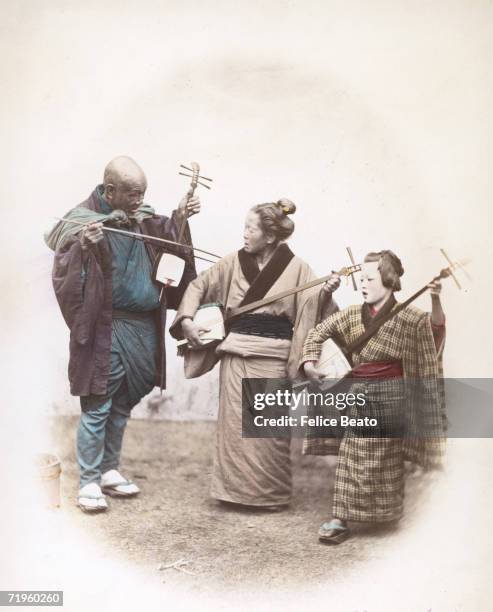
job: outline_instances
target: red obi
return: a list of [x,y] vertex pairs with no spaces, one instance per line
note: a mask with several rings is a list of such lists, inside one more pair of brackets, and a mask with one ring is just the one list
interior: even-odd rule
[[351,371],[350,378],[377,378],[381,379],[394,378],[401,378],[403,375],[402,363],[399,359],[395,361],[386,361],[363,363],[357,366]]

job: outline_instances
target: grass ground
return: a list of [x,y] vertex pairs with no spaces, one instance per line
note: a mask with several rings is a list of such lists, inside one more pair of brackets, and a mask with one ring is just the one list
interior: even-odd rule
[[[111,498],[109,512],[90,516],[83,513],[74,505],[79,482],[74,449],[77,417],[57,417],[53,422],[53,431],[63,465],[62,488],[62,505],[77,525],[121,554],[152,572],[160,572],[164,581],[178,582],[199,590],[218,586],[235,588],[261,581],[264,586],[278,588],[308,579],[315,584],[324,584],[333,576],[378,556],[379,543],[396,537],[406,526],[407,518],[394,527],[371,528],[363,525],[356,528],[354,537],[337,547],[320,544],[317,539],[317,527],[329,514],[334,474],[334,458],[302,456],[299,440],[293,442],[294,491],[293,502],[287,510],[279,513],[239,510],[225,506],[208,497],[215,424],[209,421],[175,422],[171,421],[131,420],[126,433],[121,471],[139,485],[141,493],[137,498],[124,500]],[[407,515],[411,514],[426,486],[426,480],[411,474],[407,484]],[[179,568],[167,567],[183,561]]]

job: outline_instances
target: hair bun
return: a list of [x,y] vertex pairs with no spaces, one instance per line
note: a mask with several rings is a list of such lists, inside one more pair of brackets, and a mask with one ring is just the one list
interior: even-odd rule
[[391,261],[397,275],[400,277],[404,274],[404,269],[402,265],[402,263],[400,259],[393,251],[389,250],[383,250],[382,253],[383,254],[387,255],[390,260]]
[[290,215],[295,213],[296,209],[296,205],[290,200],[286,198],[280,198],[282,199],[278,200],[276,204],[281,208],[282,212],[286,215]]

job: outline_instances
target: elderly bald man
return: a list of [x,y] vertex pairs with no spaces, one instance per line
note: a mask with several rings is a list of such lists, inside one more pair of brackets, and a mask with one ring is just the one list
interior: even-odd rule
[[[121,497],[135,496],[140,489],[118,471],[124,432],[131,410],[156,384],[165,387],[165,353],[164,332],[167,308],[176,309],[188,284],[196,275],[194,264],[188,260],[180,285],[161,292],[161,287],[152,280],[152,269],[160,248],[151,243],[102,230],[103,224],[123,227],[131,231],[176,241],[180,220],[200,211],[199,197],[184,196],[170,218],[157,214],[143,200],[147,186],[145,174],[138,164],[128,157],[122,156],[114,159],[106,166],[102,185],[98,185],[89,198],[67,213],[65,218],[85,225],[59,223],[46,238],[48,245],[55,250],[53,285],[63,315],[70,330],[69,378],[72,394],[80,397],[82,411],[77,434],[77,458],[80,469],[80,485],[78,504],[84,511],[105,511],[108,506],[104,493]],[[191,243],[190,232],[186,220],[185,239]]]

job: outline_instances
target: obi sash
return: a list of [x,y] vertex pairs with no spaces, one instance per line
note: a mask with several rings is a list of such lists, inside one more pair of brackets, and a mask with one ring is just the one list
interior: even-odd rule
[[286,339],[291,340],[293,333],[293,326],[290,320],[284,316],[279,316],[268,313],[249,313],[232,320],[229,326],[229,331],[235,333],[278,339]]
[[355,367],[351,372],[350,377],[353,378],[379,379],[402,378],[403,372],[402,362],[399,359],[394,361],[381,361],[362,363]]

